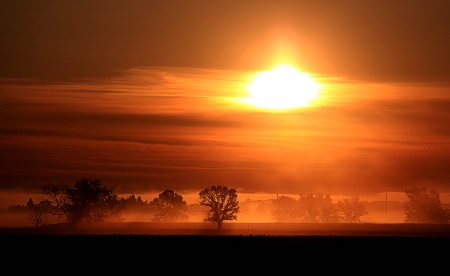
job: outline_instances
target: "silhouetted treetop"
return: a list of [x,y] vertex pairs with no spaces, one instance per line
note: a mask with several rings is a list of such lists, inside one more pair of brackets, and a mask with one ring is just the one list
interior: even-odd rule
[[188,209],[188,205],[183,199],[183,197],[172,190],[166,189],[161,193],[149,203],[150,207],[155,209],[156,211],[152,219],[153,221],[166,222],[187,221],[189,217],[186,213]]
[[61,213],[72,228],[77,229],[82,221],[86,222],[93,221],[113,220],[120,219],[120,212],[122,209],[122,205],[118,199],[113,189],[103,185],[100,179],[83,178],[75,181],[74,188],[64,184],[50,184],[42,187],[42,193],[47,196],[54,207]]

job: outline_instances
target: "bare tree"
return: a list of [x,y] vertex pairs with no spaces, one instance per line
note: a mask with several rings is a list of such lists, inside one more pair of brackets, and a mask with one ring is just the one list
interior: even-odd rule
[[159,194],[159,196],[149,203],[150,207],[154,208],[156,212],[152,219],[153,221],[164,222],[187,221],[189,217],[186,213],[188,209],[187,203],[183,199],[183,197],[172,190],[168,189]]
[[237,214],[239,211],[239,204],[238,197],[236,189],[230,189],[226,186],[218,185],[220,186],[212,186],[208,188],[201,190],[199,194],[200,200],[200,205],[203,206],[209,207],[209,211],[204,221],[209,221],[217,223],[218,229],[222,229],[222,224],[224,220],[237,220]]

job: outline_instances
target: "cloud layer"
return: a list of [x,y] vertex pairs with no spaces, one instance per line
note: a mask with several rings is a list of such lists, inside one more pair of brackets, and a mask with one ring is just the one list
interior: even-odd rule
[[360,194],[392,191],[401,192],[412,186],[423,185],[448,193],[450,174],[450,105],[449,86],[441,83],[382,83],[356,82],[323,76],[317,79],[324,85],[314,105],[285,112],[274,112],[245,105],[239,99],[246,95],[245,88],[255,71],[240,71],[162,67],[143,67],[126,71],[119,77],[93,80],[87,79],[69,83],[3,80],[1,88],[0,151],[2,190],[20,189],[36,193],[44,184],[61,182],[69,184],[82,177],[99,178],[122,194],[159,192],[165,189],[195,192],[211,185],[226,185],[247,193],[299,193],[320,192],[332,194]]

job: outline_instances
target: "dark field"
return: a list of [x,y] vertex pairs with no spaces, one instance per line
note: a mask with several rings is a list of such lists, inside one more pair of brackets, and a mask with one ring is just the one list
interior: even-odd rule
[[197,223],[136,223],[93,224],[89,227],[81,227],[78,231],[69,230],[65,224],[51,225],[40,228],[0,228],[0,236],[2,244],[19,245],[29,247],[45,248],[55,244],[76,248],[95,248],[110,253],[106,249],[115,247],[144,248],[158,250],[162,252],[179,249],[187,250],[202,249],[215,250],[219,248],[230,250],[237,249],[240,253],[244,252],[258,254],[302,250],[326,252],[345,250],[357,251],[376,250],[382,250],[384,255],[402,252],[408,254],[414,253],[415,256],[432,253],[436,249],[450,251],[450,225],[426,224],[344,224],[268,223],[242,223],[224,224],[221,230],[216,229],[215,224]]
[[330,224],[320,223],[224,223],[221,230],[218,230],[216,224],[196,222],[176,223],[136,222],[126,222],[122,223],[101,223],[82,226],[76,231],[70,229],[67,224],[51,224],[39,228],[29,227],[6,227],[0,228],[0,235],[108,235],[163,235],[168,236],[172,235],[191,236],[284,236],[288,237],[297,236],[330,236],[391,237],[431,237],[450,238],[450,224],[419,224],[409,223],[387,224],[359,223],[334,223]]
[[421,271],[434,274],[446,269],[450,244],[450,225],[402,224],[359,224],[355,225],[345,224],[225,224],[221,231],[203,223],[185,224],[124,223],[80,229],[76,232],[68,230],[62,225],[39,228],[0,228],[0,249],[4,264],[15,264],[18,259],[24,261],[22,269],[32,268],[27,264],[34,263],[33,268],[44,265],[48,268],[50,264],[68,269],[73,272],[97,271],[103,275],[145,269],[162,269],[166,274],[185,273],[207,274],[244,273],[252,275],[273,273],[274,274],[298,273],[315,270],[319,273],[345,271],[349,270],[359,274],[368,274],[390,272],[405,273]]

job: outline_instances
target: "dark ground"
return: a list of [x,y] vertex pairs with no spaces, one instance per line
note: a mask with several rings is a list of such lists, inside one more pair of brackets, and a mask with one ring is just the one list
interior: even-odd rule
[[450,254],[450,225],[420,224],[297,224],[245,224],[225,225],[220,231],[203,223],[193,224],[120,223],[80,229],[76,231],[69,230],[66,225],[52,225],[40,228],[0,228],[0,251],[12,254],[22,255],[27,252],[48,252],[54,259],[77,252],[82,252],[83,256],[108,256],[112,259],[122,256],[126,257],[137,252],[146,252],[138,257],[159,258],[175,258],[190,259],[223,261],[220,257],[231,255],[245,259],[250,257],[269,258],[303,258],[341,258],[347,256],[350,263],[352,258],[368,259],[375,256],[374,263],[393,261],[400,257],[407,258],[409,262],[418,259],[435,256],[437,260]]
[[450,247],[450,237],[401,236],[356,236],[311,235],[289,236],[245,235],[187,235],[105,234],[41,235],[19,235],[1,234],[0,239],[3,271],[13,272],[4,275],[44,274],[51,275],[128,275],[132,274],[159,275],[193,274],[198,275],[261,275],[344,274],[348,275],[399,274],[445,275],[448,270],[448,258]]
[[450,238],[430,236],[324,235],[272,236],[266,235],[207,235],[115,234],[82,234],[56,235],[1,234],[0,239],[3,267],[11,266],[17,274],[31,274],[37,270],[46,271],[50,269],[57,274],[95,274],[141,274],[170,275],[182,273],[200,275],[235,274],[263,275],[270,274],[278,275],[316,273],[321,275],[331,273],[360,274],[396,274],[405,275],[410,274],[439,275],[448,269],[448,258],[450,247]]
[[265,236],[274,237],[279,236],[294,237],[313,236],[336,237],[348,236],[369,237],[429,237],[450,238],[450,224],[429,224],[407,223],[386,224],[364,223],[244,223],[227,223],[223,224],[222,229],[218,230],[217,225],[213,223],[191,222],[182,223],[128,222],[111,223],[104,222],[100,223],[91,223],[87,225],[80,225],[79,230],[71,230],[67,223],[63,223],[46,225],[38,228],[32,227],[6,227],[0,228],[0,235],[42,235],[46,236],[53,235],[99,235],[128,236],[132,235],[169,236],[177,235],[178,236]]

